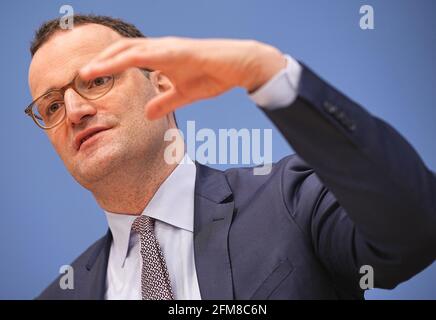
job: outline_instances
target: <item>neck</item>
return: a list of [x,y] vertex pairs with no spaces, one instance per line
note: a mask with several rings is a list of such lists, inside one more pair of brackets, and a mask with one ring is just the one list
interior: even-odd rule
[[175,164],[167,164],[163,159],[163,152],[153,160],[149,159],[135,164],[126,165],[115,171],[110,176],[98,183],[91,191],[100,207],[107,211],[114,213],[136,215],[140,215],[153,197],[156,192],[162,184],[174,170],[182,159],[184,155],[182,153]]

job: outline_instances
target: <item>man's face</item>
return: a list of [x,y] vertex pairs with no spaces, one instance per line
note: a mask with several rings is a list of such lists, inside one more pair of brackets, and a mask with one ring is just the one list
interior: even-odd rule
[[[134,163],[145,163],[153,157],[159,155],[164,145],[163,135],[168,126],[168,118],[154,121],[146,120],[144,110],[145,103],[158,92],[158,86],[147,79],[139,69],[133,68],[116,75],[113,88],[101,98],[89,101],[83,98],[70,88],[65,93],[64,99],[67,115],[65,121],[56,127],[45,131],[69,171],[78,182],[89,189],[96,183],[116,172],[122,172],[123,168]],[[88,24],[76,27],[72,30],[56,32],[34,55],[29,70],[29,82],[31,93],[34,99],[46,92],[50,88],[60,88],[69,83],[83,66],[106,47],[122,37],[112,29],[98,24]],[[85,141],[78,148],[74,140],[89,129],[104,129]]]

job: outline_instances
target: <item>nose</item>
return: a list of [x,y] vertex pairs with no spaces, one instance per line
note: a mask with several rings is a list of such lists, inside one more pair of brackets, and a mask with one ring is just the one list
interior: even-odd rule
[[65,91],[64,100],[66,109],[66,113],[67,121],[74,125],[80,124],[82,122],[86,119],[95,115],[97,111],[95,107],[85,99],[72,89],[71,88]]

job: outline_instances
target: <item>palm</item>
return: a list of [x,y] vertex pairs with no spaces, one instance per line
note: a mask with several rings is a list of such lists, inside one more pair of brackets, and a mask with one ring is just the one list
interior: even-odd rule
[[260,47],[266,52],[274,52],[277,56],[281,56],[279,52],[273,48],[253,41],[229,40],[199,40],[170,37],[165,38],[131,39],[122,39],[108,48],[91,61],[88,70],[82,70],[81,73],[84,78],[91,78],[105,74],[120,72],[130,67],[138,67],[161,71],[172,81],[173,88],[153,98],[146,106],[146,112],[149,118],[158,118],[182,106],[199,100],[217,96],[236,86],[242,86],[248,89],[255,84],[256,77],[259,73],[254,53]]

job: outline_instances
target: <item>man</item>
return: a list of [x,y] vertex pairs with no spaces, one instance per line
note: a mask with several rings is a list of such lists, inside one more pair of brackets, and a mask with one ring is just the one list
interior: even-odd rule
[[[133,25],[108,17],[75,15],[73,30],[62,30],[56,20],[48,21],[37,32],[31,50],[33,56],[29,72],[29,83],[34,102],[25,110],[45,132],[71,174],[82,186],[91,191],[108,218],[109,231],[74,261],[74,290],[63,290],[57,279],[40,295],[39,299],[314,299],[363,298],[359,271],[363,265],[373,268],[375,287],[392,288],[416,274],[434,261],[436,254],[436,178],[406,141],[393,129],[323,81],[305,66],[270,46],[259,42],[221,39],[145,38]],[[222,172],[193,162],[183,153],[176,155],[176,162],[167,161],[166,150],[170,143],[164,137],[167,130],[176,128],[173,110],[190,103],[219,95],[236,86],[244,87],[298,153],[274,164],[269,175],[255,175],[251,169],[232,169]]]

